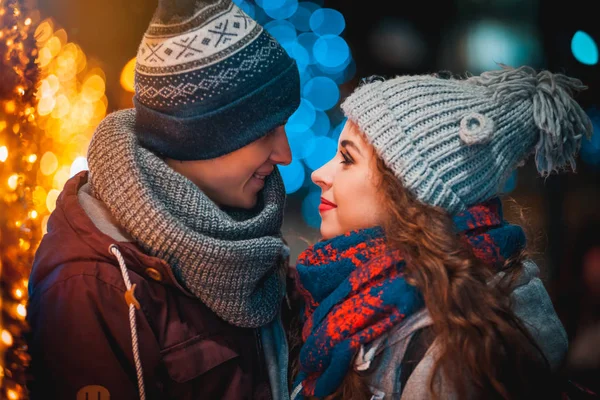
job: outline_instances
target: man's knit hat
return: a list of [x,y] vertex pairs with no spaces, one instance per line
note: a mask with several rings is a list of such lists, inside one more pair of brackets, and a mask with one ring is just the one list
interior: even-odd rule
[[179,160],[197,160],[214,158],[234,151],[260,138],[278,126],[283,125],[300,104],[300,81],[296,64],[274,38],[230,0],[159,0],[158,7],[138,49],[135,77],[136,134],[141,145],[162,156]]
[[544,71],[538,73],[530,67],[510,68],[503,65],[501,70],[490,71],[465,79],[444,79],[433,75],[397,77],[389,80],[373,80],[362,85],[342,103],[342,108],[346,116],[358,126],[386,164],[415,196],[425,203],[441,207],[454,214],[497,195],[512,172],[534,152],[538,171],[545,175],[570,165],[573,169],[583,133],[589,137],[592,132],[592,124],[589,118],[572,96],[573,92],[586,89],[579,80]]

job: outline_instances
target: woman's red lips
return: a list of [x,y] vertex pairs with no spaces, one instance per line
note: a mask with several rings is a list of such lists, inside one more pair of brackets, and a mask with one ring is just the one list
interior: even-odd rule
[[321,198],[321,203],[318,208],[321,213],[332,209],[337,208],[337,205],[323,198]]

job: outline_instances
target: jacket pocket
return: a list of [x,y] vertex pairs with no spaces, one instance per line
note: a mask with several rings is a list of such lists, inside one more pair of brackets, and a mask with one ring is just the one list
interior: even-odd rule
[[161,352],[167,373],[172,380],[178,383],[184,383],[194,379],[219,366],[227,362],[239,357],[239,353],[234,349],[220,336],[212,336],[210,337],[197,337],[188,340],[175,346],[165,349]]

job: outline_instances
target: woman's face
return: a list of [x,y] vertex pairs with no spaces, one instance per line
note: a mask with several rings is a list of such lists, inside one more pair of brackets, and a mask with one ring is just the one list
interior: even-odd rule
[[312,173],[312,181],[321,188],[322,192],[319,210],[322,220],[320,229],[323,239],[329,239],[353,230],[367,228],[380,225],[383,221],[383,215],[378,186],[380,178],[377,168],[377,156],[372,146],[365,141],[358,127],[348,119],[340,136],[336,155],[324,166]]
[[247,209],[253,208],[257,201],[257,194],[263,189],[266,177],[272,173],[276,165],[288,165],[291,161],[291,152],[284,128],[280,126],[261,138],[233,152],[214,159],[194,161],[180,161],[169,159],[165,160],[169,166],[186,177],[199,187],[210,199],[220,206],[224,206]]

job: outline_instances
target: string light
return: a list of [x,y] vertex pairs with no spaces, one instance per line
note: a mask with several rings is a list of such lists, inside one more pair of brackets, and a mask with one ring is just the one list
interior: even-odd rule
[[16,307],[16,311],[19,316],[23,318],[25,318],[27,314],[26,308],[24,304],[20,304]]
[[8,150],[6,146],[0,146],[0,162],[4,162],[7,160],[8,156]]
[[58,196],[71,171],[79,171],[85,165],[82,161],[94,129],[106,114],[108,103],[105,93],[105,72],[89,64],[85,54],[77,44],[68,41],[67,31],[56,29],[52,19],[40,20],[38,12],[30,12],[23,6],[24,0],[0,0],[0,91],[0,210],[0,319],[0,399],[27,399],[26,370],[30,360],[24,335],[26,331],[28,280],[35,252],[47,227],[49,214],[54,210]]
[[2,341],[3,344],[7,346],[12,346],[13,342],[13,338],[11,334],[6,330],[2,330],[0,337]]
[[19,399],[17,392],[11,389],[10,389],[8,390],[7,391],[7,395],[8,399],[12,400],[16,400]]

